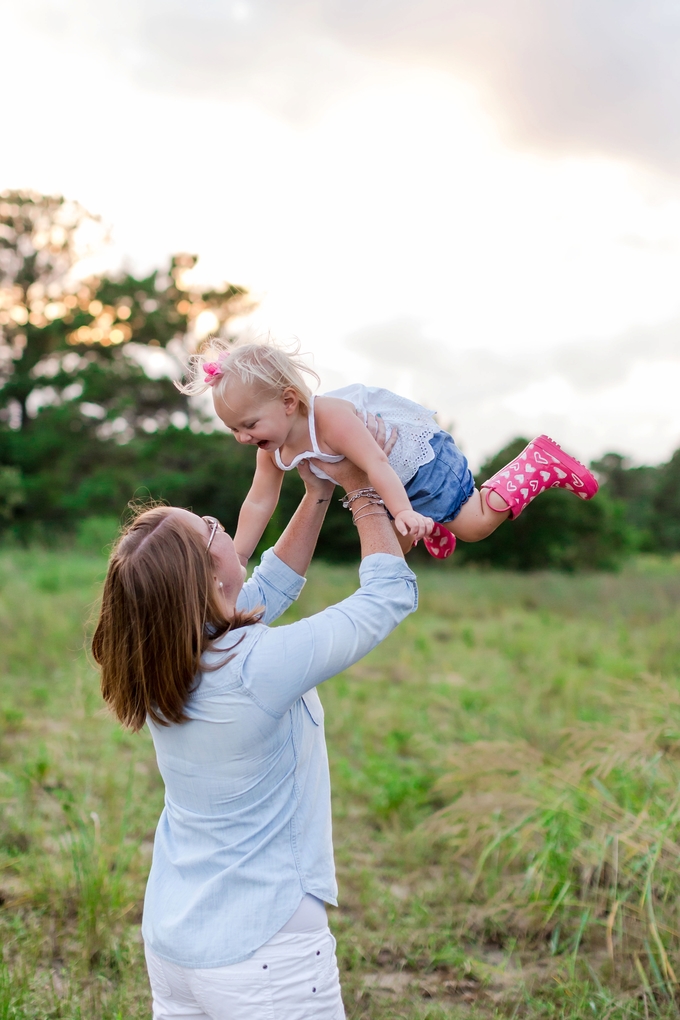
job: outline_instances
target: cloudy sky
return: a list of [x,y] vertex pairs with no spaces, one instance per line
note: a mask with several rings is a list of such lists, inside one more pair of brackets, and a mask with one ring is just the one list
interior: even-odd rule
[[680,445],[680,8],[672,0],[381,0],[0,0],[3,34],[0,86],[5,100],[0,148],[0,187],[28,187],[75,197],[111,224],[114,243],[106,259],[146,269],[179,249],[201,253],[201,276],[247,284],[262,300],[253,328],[299,338],[321,371],[325,388],[355,380],[387,385],[434,407],[475,464],[514,435],[546,431],[587,459],[614,448],[641,462],[660,462]]

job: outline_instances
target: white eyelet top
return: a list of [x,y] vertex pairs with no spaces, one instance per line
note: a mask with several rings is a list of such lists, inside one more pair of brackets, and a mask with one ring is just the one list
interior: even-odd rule
[[[404,485],[416,474],[419,467],[431,461],[435,455],[429,439],[442,430],[434,419],[434,412],[410,400],[383,388],[369,387],[359,384],[352,384],[324,394],[349,401],[362,413],[365,421],[368,413],[380,414],[386,425],[386,436],[389,437],[394,427],[398,429],[398,439],[389,457],[389,462]],[[283,463],[277,449],[274,455],[277,466],[284,471],[293,469],[303,460],[315,459],[327,463],[338,463],[344,456],[324,453],[319,449],[316,433],[314,414],[314,395],[312,397],[308,424],[313,450],[296,455],[288,466]],[[333,480],[310,461],[310,468],[317,477]]]

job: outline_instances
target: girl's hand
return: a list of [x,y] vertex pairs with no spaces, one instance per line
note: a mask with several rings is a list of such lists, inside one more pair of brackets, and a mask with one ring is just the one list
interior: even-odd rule
[[317,477],[311,470],[308,461],[304,460],[298,466],[298,471],[305,485],[306,494],[314,498],[319,502],[329,502],[332,497],[335,486],[334,483]]
[[396,528],[401,535],[406,536],[410,536],[414,543],[420,540],[431,533],[434,526],[432,518],[426,517],[410,509],[401,511],[396,515],[394,523]]

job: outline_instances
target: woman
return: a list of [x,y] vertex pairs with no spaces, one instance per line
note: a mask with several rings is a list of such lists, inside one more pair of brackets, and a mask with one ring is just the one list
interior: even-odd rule
[[286,530],[247,583],[232,542],[217,520],[167,506],[142,511],[120,539],[111,557],[92,651],[102,670],[102,694],[123,724],[137,731],[148,721],[166,790],[165,805],[157,829],[142,926],[156,1020],[340,1020],[344,1017],[333,938],[328,927],[324,903],[336,904],[328,766],[323,729],[323,712],[315,687],[363,657],[417,606],[417,589],[381,500],[354,466],[345,460],[334,468],[359,532],[362,556],[360,589],[342,602],[310,618],[271,630],[268,626],[299,595],[334,486],[300,467],[307,491]]

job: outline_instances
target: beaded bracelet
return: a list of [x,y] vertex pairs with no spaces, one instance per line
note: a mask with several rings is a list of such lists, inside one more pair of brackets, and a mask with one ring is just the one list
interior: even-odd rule
[[384,505],[384,501],[373,487],[349,491],[345,496],[340,499],[343,507],[351,510],[352,503],[361,498],[367,499],[371,504]]
[[[384,501],[376,490],[371,487],[348,491],[340,500],[343,507],[351,511],[353,523],[356,525],[359,520],[365,517],[379,515],[386,516],[387,512]],[[352,508],[352,504],[363,498],[366,502],[361,505],[355,512]],[[369,510],[369,512],[361,512],[372,506],[380,507],[384,509]]]

